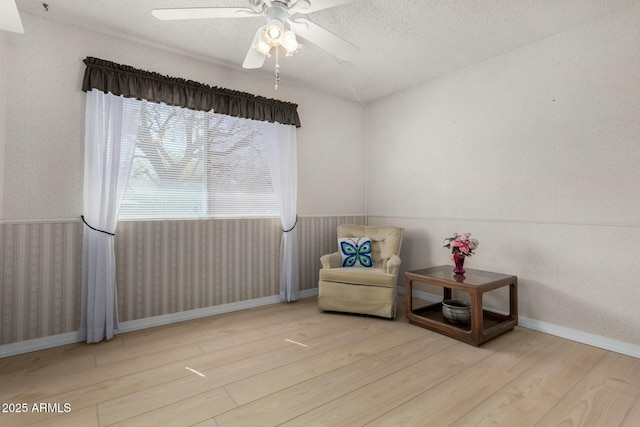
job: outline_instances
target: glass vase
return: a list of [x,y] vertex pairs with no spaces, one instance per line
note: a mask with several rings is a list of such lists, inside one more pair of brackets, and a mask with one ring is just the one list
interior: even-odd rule
[[455,264],[454,273],[457,274],[464,274],[466,270],[464,268],[464,264],[465,256],[459,253],[454,253],[453,256],[453,260]]

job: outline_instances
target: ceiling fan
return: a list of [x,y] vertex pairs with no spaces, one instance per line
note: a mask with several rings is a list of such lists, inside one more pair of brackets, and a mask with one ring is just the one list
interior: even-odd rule
[[267,22],[257,30],[243,63],[243,68],[253,69],[262,67],[267,57],[271,56],[271,51],[275,48],[277,54],[279,46],[283,47],[287,56],[291,56],[301,48],[296,38],[296,34],[332,54],[343,61],[347,61],[355,55],[359,49],[349,42],[307,19],[304,15],[350,2],[354,0],[249,0],[249,7],[201,7],[157,9],[152,10],[152,15],[161,20],[178,20],[224,18],[241,18],[265,16]]

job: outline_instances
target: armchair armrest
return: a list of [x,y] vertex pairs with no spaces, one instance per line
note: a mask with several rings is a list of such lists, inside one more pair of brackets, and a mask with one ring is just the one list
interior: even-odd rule
[[388,259],[387,264],[387,273],[389,274],[393,274],[397,276],[401,264],[401,260],[398,255],[393,255]]
[[323,269],[335,268],[339,268],[342,263],[342,258],[339,252],[333,252],[335,253],[328,254],[321,256],[320,260],[322,264]]

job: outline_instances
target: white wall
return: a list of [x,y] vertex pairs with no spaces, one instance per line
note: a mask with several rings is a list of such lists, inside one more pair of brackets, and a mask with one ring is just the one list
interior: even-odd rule
[[302,92],[295,98],[299,105],[298,109],[303,126],[298,129],[298,203],[300,215],[360,215],[365,213],[365,143],[365,110],[363,106],[354,102],[307,90]]
[[471,231],[481,242],[477,254],[467,261],[467,267],[511,273],[519,277],[520,309],[522,316],[640,345],[640,311],[638,307],[640,259],[637,248],[640,241],[640,48],[640,5],[456,72],[432,82],[372,103],[368,108],[367,126],[368,160],[368,210],[370,224],[394,223],[407,228],[404,269],[451,263],[447,251],[441,247],[443,238],[453,232]]
[[[6,166],[4,170],[4,199],[3,220],[78,218],[82,210],[84,106],[85,96],[81,89],[85,57],[92,56],[168,75],[297,103],[302,125],[298,132],[299,174],[299,213],[303,215],[364,214],[364,108],[355,102],[322,94],[282,81],[278,92],[273,91],[273,82],[250,72],[222,67],[145,45],[50,21],[28,14],[22,14],[26,35],[9,35],[8,51],[12,59],[5,79],[0,73],[0,82],[8,86],[7,96],[1,98],[7,107]],[[336,162],[336,152],[344,159],[343,164]]]

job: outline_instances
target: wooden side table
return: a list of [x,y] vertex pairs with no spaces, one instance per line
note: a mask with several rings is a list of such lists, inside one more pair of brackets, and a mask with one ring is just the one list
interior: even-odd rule
[[[406,316],[410,323],[441,333],[472,345],[478,346],[514,328],[518,323],[517,282],[517,277],[487,271],[467,269],[465,275],[456,275],[453,271],[453,266],[446,265],[407,272],[405,274]],[[469,294],[471,299],[471,317],[470,324],[460,324],[449,322],[442,314],[442,303],[436,303],[414,309],[413,304],[413,282],[419,282],[443,288],[443,299],[451,299],[452,289],[460,290]],[[487,292],[509,286],[509,302],[510,310],[507,316],[483,309],[483,295]]]

